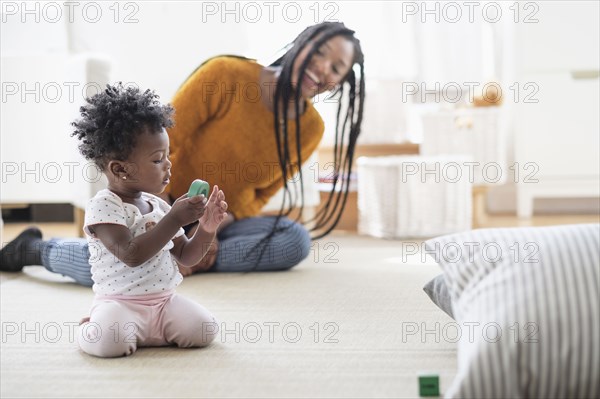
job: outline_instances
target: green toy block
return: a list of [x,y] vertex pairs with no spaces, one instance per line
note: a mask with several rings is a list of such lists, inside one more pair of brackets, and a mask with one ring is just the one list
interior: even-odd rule
[[418,378],[419,380],[419,396],[424,397],[439,396],[439,376],[436,374],[420,374]]
[[195,179],[191,184],[188,193],[188,197],[191,197],[199,195],[204,195],[207,199],[209,194],[210,188],[208,183],[202,180],[198,179]]

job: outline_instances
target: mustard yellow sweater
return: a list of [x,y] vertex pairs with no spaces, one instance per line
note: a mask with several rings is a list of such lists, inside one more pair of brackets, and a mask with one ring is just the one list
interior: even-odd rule
[[[192,181],[197,178],[205,180],[212,186],[216,184],[224,191],[231,212],[239,219],[258,215],[265,204],[283,185],[282,174],[279,165],[273,122],[273,112],[268,109],[261,100],[259,77],[263,67],[254,61],[229,57],[216,57],[197,69],[178,91],[172,102],[175,109],[175,125],[169,130],[171,151],[172,175],[167,191],[175,199],[187,192]],[[313,153],[321,139],[324,131],[324,123],[310,101],[304,113],[300,118],[301,132],[301,161],[303,162]],[[288,120],[288,132],[292,162],[296,164],[295,120]]]

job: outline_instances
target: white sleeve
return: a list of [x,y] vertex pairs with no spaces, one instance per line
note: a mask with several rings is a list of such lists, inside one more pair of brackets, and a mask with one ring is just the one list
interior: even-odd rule
[[108,192],[104,193],[99,193],[94,197],[88,201],[86,208],[84,222],[84,231],[88,236],[93,236],[88,227],[99,224],[114,224],[121,225],[128,227],[126,223],[126,213],[122,201],[115,195]]

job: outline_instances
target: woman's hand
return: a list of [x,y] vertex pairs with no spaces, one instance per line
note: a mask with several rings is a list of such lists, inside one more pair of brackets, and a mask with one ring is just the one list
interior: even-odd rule
[[227,211],[228,206],[225,200],[225,195],[222,190],[219,190],[218,186],[214,185],[210,196],[206,205],[204,213],[200,219],[200,223],[205,231],[209,233],[215,233],[220,225],[228,216]]

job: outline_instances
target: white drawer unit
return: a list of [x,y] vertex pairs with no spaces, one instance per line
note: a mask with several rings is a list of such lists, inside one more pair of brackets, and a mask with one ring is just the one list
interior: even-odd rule
[[517,59],[516,79],[522,87],[529,83],[528,97],[519,97],[515,109],[515,159],[521,172],[517,177],[517,212],[520,217],[530,217],[534,212],[534,198],[600,197],[600,134],[599,111],[600,107],[599,22],[600,7],[598,2],[544,2],[539,4],[538,23],[516,25],[515,44]]

